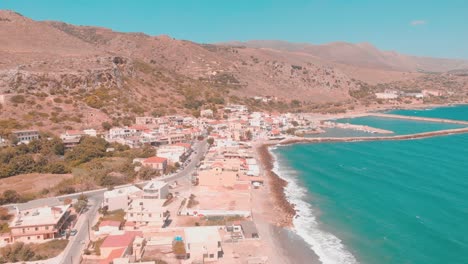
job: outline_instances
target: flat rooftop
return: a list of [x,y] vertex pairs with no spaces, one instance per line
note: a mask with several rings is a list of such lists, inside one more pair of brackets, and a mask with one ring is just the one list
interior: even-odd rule
[[116,189],[109,191],[104,192],[104,196],[105,198],[118,197],[120,196],[132,194],[142,191],[142,190],[137,187],[132,185],[132,186],[125,187]]
[[58,205],[60,206],[47,207],[43,207],[37,208],[21,211],[16,215],[14,219],[10,224],[10,228],[17,228],[29,226],[55,225],[63,216],[67,211],[70,205]]
[[221,241],[221,237],[219,233],[218,227],[210,226],[206,226],[202,227],[188,227],[184,229],[185,239],[186,243],[205,243],[207,242],[216,243],[219,241]]
[[155,180],[148,182],[143,188],[143,190],[158,190],[162,188],[167,185],[167,183],[162,181]]

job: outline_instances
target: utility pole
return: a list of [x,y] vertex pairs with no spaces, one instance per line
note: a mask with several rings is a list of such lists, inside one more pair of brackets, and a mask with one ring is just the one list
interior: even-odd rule
[[90,229],[89,218],[87,218],[88,232],[88,240],[91,241],[90,239],[91,239],[90,233]]

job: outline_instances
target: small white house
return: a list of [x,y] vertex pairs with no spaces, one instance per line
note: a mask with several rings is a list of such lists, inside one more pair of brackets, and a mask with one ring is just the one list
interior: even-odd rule
[[132,185],[132,186],[125,187],[104,192],[103,207],[107,205],[108,211],[120,210],[118,209],[126,210],[132,198],[137,196],[142,193],[142,190],[137,187]]
[[154,180],[149,182],[143,187],[143,198],[148,199],[166,199],[169,193],[169,186],[166,182]]
[[185,237],[185,243],[186,251],[189,255],[189,259],[193,262],[200,261],[206,262],[211,261],[217,261],[218,259],[223,257],[223,251],[221,243],[221,237],[218,228],[219,227],[208,226],[204,227],[188,227],[184,229]]

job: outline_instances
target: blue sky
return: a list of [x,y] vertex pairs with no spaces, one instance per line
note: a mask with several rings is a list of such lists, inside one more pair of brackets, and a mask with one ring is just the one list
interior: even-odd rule
[[93,25],[111,28],[117,31],[132,32],[144,32],[151,35],[167,34],[178,39],[184,39],[206,43],[213,43],[234,40],[273,39],[318,44],[337,41],[357,42],[369,42],[384,50],[393,50],[407,54],[426,56],[458,58],[468,59],[468,0],[435,1],[431,0],[395,0],[391,1],[369,0],[308,0],[286,0],[280,1],[268,0],[138,0],[0,0],[0,9],[10,9],[37,20],[57,20],[80,25]]

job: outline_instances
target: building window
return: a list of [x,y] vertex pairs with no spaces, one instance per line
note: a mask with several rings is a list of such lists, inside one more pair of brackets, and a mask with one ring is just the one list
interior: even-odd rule
[[48,230],[49,230],[49,226],[45,226],[45,229]]
[[208,254],[203,254],[203,258],[207,258],[208,256]]
[[38,231],[38,227],[35,227],[35,231]]
[[30,240],[30,237],[28,235],[27,239]]
[[40,236],[37,236],[37,239],[40,239]]
[[22,231],[22,233],[25,233],[25,228],[23,228]]
[[151,212],[150,214],[148,214],[149,217],[153,217],[152,216]]
[[214,258],[214,254],[210,254],[209,256],[210,258]]
[[132,214],[131,212],[130,217],[133,217],[133,213]]

